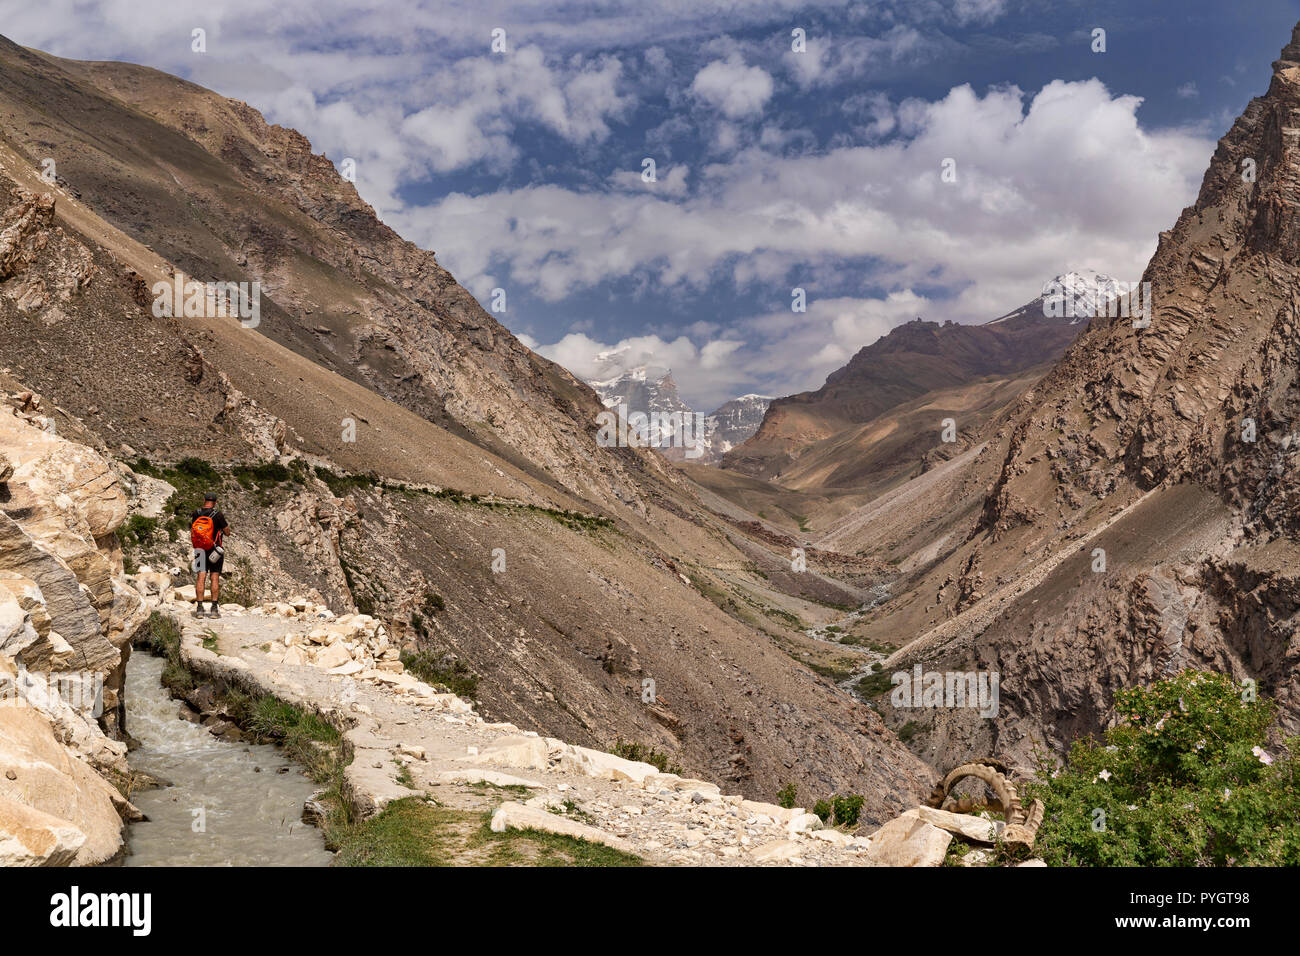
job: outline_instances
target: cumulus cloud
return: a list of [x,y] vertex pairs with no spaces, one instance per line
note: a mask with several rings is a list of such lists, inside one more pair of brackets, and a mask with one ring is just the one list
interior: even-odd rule
[[565,76],[549,65],[539,47],[526,46],[506,56],[467,58],[439,75],[438,92],[442,100],[404,118],[400,131],[430,148],[429,159],[436,171],[454,170],[481,159],[493,159],[499,163],[513,159],[518,150],[509,136],[514,120],[531,120],[576,144],[606,139],[610,131],[607,120],[621,115],[631,106],[632,97],[620,95],[617,88],[623,64],[615,57],[605,57],[592,64],[580,64]]
[[[729,269],[742,284],[782,281],[827,260],[876,259],[885,281],[902,288],[922,280],[974,286],[953,309],[955,319],[986,319],[1035,295],[1044,277],[1076,266],[1124,276],[1140,271],[1156,240],[1192,194],[1213,144],[1205,136],[1178,130],[1146,131],[1137,124],[1138,97],[1112,95],[1100,81],[1052,82],[1031,98],[1012,86],[979,96],[968,86],[956,87],[940,101],[900,103],[894,118],[906,135],[878,145],[846,146],[817,155],[775,156],[757,147],[692,173],[698,187],[683,200],[657,193],[583,192],[543,184],[478,196],[451,195],[433,206],[404,213],[404,228],[421,240],[437,238],[445,260],[466,280],[500,266],[553,302],[606,279],[644,273],[665,287],[701,287]],[[943,160],[955,160],[956,182],[941,180]]]
[[746,65],[739,55],[733,55],[724,60],[715,60],[703,67],[695,76],[691,86],[692,93],[700,100],[716,109],[729,119],[737,120],[761,114],[775,91],[772,76],[760,67]]
[[803,52],[786,51],[781,61],[800,88],[826,87],[852,80],[882,76],[898,65],[924,58],[934,57],[956,47],[955,43],[940,34],[925,34],[910,24],[896,23],[878,36],[854,36],[838,37],[832,34],[809,34]]

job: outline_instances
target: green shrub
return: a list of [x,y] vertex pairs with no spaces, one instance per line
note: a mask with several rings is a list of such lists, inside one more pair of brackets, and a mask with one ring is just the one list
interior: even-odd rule
[[447,655],[428,651],[403,651],[400,658],[405,669],[421,680],[436,687],[442,687],[450,692],[472,700],[477,696],[478,677],[462,661],[449,659]]
[[798,791],[797,783],[789,782],[778,791],[777,800],[778,805],[786,809],[795,808]]
[[665,754],[643,744],[634,742],[625,742],[620,738],[612,746],[608,748],[608,752],[624,759],[651,764],[656,767],[661,773],[682,775],[683,771],[680,765],[672,763],[669,755]]
[[814,804],[812,812],[822,819],[824,823],[834,826],[853,826],[858,823],[865,800],[863,796],[855,794],[834,795],[828,799],[818,801]]
[[1039,781],[1026,787],[1027,796],[1044,800],[1046,815],[1034,851],[1052,865],[1157,866],[1300,865],[1300,782],[1295,755],[1297,740],[1269,753],[1265,734],[1275,713],[1272,701],[1247,698],[1241,687],[1223,675],[1190,671],[1148,687],[1119,691],[1114,698],[1118,724],[1105,732],[1103,740],[1083,739],[1072,744],[1065,768],[1056,769],[1050,755],[1040,755]]
[[239,465],[231,469],[231,473],[244,489],[255,485],[272,485],[289,482],[295,479],[296,475],[290,468],[277,462],[272,462],[253,465]]
[[137,646],[141,646],[166,660],[160,682],[175,696],[182,696],[194,687],[194,678],[182,662],[180,654],[181,629],[172,618],[155,610],[137,632],[132,642]]
[[838,795],[832,798],[833,811],[836,825],[848,826],[856,825],[860,817],[861,810],[865,802],[863,795],[853,794],[847,795]]

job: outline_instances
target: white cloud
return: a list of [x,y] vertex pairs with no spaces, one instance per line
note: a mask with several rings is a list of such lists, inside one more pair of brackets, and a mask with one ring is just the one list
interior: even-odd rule
[[[691,173],[696,186],[687,199],[656,193],[593,193],[542,185],[478,196],[452,195],[428,208],[407,211],[400,218],[402,230],[420,241],[435,241],[444,260],[464,281],[501,267],[551,302],[610,278],[644,274],[664,288],[704,286],[727,269],[738,284],[778,283],[834,260],[880,260],[872,279],[888,288],[904,288],[918,281],[972,286],[948,318],[984,320],[1033,297],[1045,278],[1071,268],[1091,268],[1120,277],[1138,273],[1154,248],[1157,231],[1168,227],[1194,192],[1213,144],[1207,137],[1177,130],[1145,131],[1136,123],[1137,97],[1112,95],[1095,80],[1050,83],[1030,100],[1015,87],[991,91],[982,98],[963,85],[935,103],[901,103],[896,116],[909,137],[878,145],[842,147],[819,155],[779,157],[755,147]],[[941,182],[940,162],[956,159],[957,182]]]
[[714,60],[699,70],[692,83],[691,90],[696,97],[716,109],[729,119],[735,120],[760,115],[775,91],[772,76],[760,67],[746,65],[739,55],[734,54],[723,60]]

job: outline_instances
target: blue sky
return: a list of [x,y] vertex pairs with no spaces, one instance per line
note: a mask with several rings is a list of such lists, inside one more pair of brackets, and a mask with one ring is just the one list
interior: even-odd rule
[[[1249,99],[1266,90],[1271,64],[1300,15],[1300,0],[1092,2],[1033,0],[885,0],[810,4],[781,0],[668,0],[664,2],[499,0],[366,4],[289,0],[54,0],[40,5],[0,0],[0,32],[61,56],[143,62],[247,101],[276,122],[297,128],[333,160],[355,159],[358,189],[394,229],[429,249],[487,306],[495,287],[507,292],[502,322],[537,350],[590,379],[642,362],[671,368],[686,399],[706,411],[745,391],[779,394],[817,386],[859,348],[911,317],[982,322],[1030,300],[1055,273],[1090,268],[1124,279],[1137,279],[1161,231],[1192,201],[1214,145]],[[808,312],[791,312],[791,289],[806,289]],[[194,28],[206,30],[206,52],[191,49]],[[641,179],[646,157],[656,161],[656,183]],[[1095,28],[1105,29],[1106,52],[1092,51]],[[955,161],[956,181],[941,181],[943,160]],[[806,50],[792,50],[794,29],[804,30]],[[496,29],[504,30],[505,50],[491,48]]]

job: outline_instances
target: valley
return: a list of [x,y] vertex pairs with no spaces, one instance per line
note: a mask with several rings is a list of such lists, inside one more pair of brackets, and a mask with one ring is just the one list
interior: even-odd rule
[[[602,442],[597,425],[607,407],[693,416],[669,370],[641,364],[589,383],[524,345],[426,250],[399,236],[300,132],[267,122],[254,107],[144,66],[63,59],[0,39],[0,686],[20,687],[24,674],[72,675],[99,688],[101,712],[90,719],[55,700],[0,710],[0,764],[0,842],[18,863],[135,864],[408,863],[717,866],[766,865],[1014,865],[1072,860],[1052,773],[1154,700],[1242,687],[1269,701],[1254,749],[1280,755],[1300,728],[1297,373],[1300,369],[1300,25],[1257,96],[1218,144],[1196,199],[1160,237],[1141,281],[1151,290],[1149,323],[1108,308],[1109,277],[1082,269],[1056,276],[1092,315],[1057,314],[1049,293],[981,325],[918,318],[894,325],[811,390],[777,398],[747,393],[709,413],[700,457],[667,440]],[[197,849],[150,836],[184,821],[177,799],[216,800],[225,771],[270,780],[230,842]],[[231,520],[220,621],[194,618],[187,517],[211,493]],[[258,283],[258,322],[157,310],[157,290],[193,281]],[[970,675],[995,706],[899,701],[900,684],[927,674]],[[374,831],[407,816],[432,833],[421,850],[382,855]],[[1254,862],[1294,862],[1290,829]],[[1229,851],[1200,847],[1179,862],[1219,865]],[[280,811],[306,802],[315,831]],[[1174,704],[1140,730],[1155,735]]]

